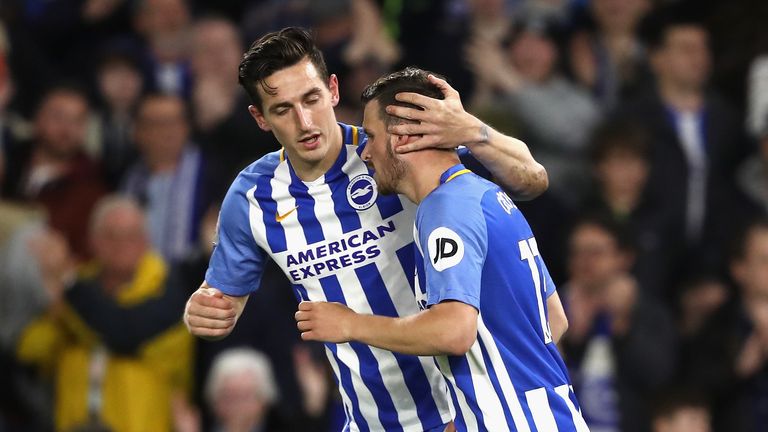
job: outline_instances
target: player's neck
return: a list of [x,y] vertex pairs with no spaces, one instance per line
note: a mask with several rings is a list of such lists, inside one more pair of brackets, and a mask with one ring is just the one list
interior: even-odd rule
[[294,171],[299,178],[306,182],[311,182],[319,178],[327,173],[336,161],[339,155],[341,149],[343,138],[342,132],[340,127],[334,129],[333,135],[329,138],[328,147],[328,151],[323,159],[314,163],[303,162],[298,158],[289,158]]
[[411,158],[407,174],[404,183],[405,187],[402,193],[408,197],[412,202],[418,204],[435,189],[440,185],[440,177],[445,171],[460,162],[455,153],[441,150],[433,150],[431,151],[420,151],[418,156]]

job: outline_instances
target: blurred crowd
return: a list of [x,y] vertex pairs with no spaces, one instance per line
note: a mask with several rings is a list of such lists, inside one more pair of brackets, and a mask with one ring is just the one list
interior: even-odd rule
[[761,0],[247,0],[1,0],[0,5],[0,389],[0,431],[338,431],[344,415],[320,346],[300,342],[292,316],[297,303],[287,282],[275,265],[268,271],[232,336],[216,343],[193,339],[180,322],[185,300],[201,284],[213,244],[218,206],[231,180],[250,162],[280,147],[272,135],[259,130],[247,111],[248,101],[236,78],[243,49],[263,33],[291,25],[310,27],[342,89],[337,119],[359,125],[362,115],[359,97],[363,87],[384,73],[410,64],[443,74],[461,94],[465,107],[496,128],[524,140],[549,173],[550,189],[537,200],[518,203],[531,224],[564,303],[571,326],[560,346],[592,432],[764,431],[768,424],[768,31],[768,2]]

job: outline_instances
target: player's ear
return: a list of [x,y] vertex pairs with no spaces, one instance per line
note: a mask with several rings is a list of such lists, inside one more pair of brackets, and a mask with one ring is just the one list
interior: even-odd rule
[[260,109],[254,105],[249,105],[248,109],[250,114],[255,120],[260,128],[268,133],[271,129],[269,125],[266,121]]
[[337,76],[335,74],[331,74],[329,78],[328,85],[329,90],[331,94],[331,103],[334,107],[338,105],[340,99],[339,90],[339,85]]

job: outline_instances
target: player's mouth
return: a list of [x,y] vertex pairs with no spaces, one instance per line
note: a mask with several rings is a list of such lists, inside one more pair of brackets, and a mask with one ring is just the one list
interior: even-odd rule
[[318,147],[320,140],[320,133],[310,135],[306,136],[299,140],[299,141],[303,146],[305,150],[312,150]]

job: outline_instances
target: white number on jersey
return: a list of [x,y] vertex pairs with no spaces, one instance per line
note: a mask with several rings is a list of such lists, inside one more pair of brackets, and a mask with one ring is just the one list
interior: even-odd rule
[[536,292],[536,296],[540,320],[545,344],[552,342],[552,336],[550,327],[545,312],[544,299],[546,296],[546,283],[543,279],[543,272],[540,271],[536,259],[539,253],[535,238],[532,237],[526,240],[519,241],[519,247],[521,256],[521,260],[527,261],[530,269]]

